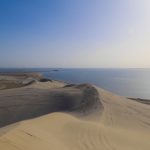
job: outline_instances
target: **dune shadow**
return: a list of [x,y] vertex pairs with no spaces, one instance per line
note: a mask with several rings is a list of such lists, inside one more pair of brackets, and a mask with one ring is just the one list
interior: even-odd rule
[[[104,108],[101,102],[100,101],[98,93],[96,89],[96,88],[89,84],[71,84],[69,85],[62,87],[64,88],[48,89],[32,88],[29,86],[26,88],[21,88],[17,90],[11,90],[10,93],[6,91],[2,96],[0,94],[0,105],[2,109],[1,108],[0,115],[0,127],[1,127],[14,123],[24,120],[35,118],[40,116],[54,112],[61,112],[68,113],[76,117],[81,118],[87,118],[91,115],[96,116],[92,118],[99,120]],[[37,81],[32,81],[25,85],[29,85],[33,84]],[[42,80],[43,82],[47,82],[47,80]]]

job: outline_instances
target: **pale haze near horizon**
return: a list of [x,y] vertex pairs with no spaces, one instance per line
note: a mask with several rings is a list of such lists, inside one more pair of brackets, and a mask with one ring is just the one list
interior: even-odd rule
[[24,1],[14,0],[0,0],[0,16],[1,20],[0,31],[0,67],[27,67],[36,68],[45,67],[49,68],[53,67],[74,68],[150,68],[150,41],[149,43],[150,35],[150,0],[109,0],[105,1],[95,0],[78,0],[74,1],[72,0],[28,0]]

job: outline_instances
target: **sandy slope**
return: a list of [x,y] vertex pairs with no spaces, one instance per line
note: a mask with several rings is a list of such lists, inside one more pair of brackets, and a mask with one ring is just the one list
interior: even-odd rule
[[26,84],[28,85],[21,88],[2,90],[0,92],[0,150],[19,150],[17,149],[26,150],[54,150],[52,149],[61,150],[77,150],[81,149],[86,150],[150,150],[150,105],[142,104],[113,94],[88,84],[69,84],[57,81],[43,81],[35,78]]

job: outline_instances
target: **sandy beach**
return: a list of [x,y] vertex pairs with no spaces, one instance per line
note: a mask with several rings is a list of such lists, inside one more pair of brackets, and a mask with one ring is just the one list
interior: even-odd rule
[[35,72],[33,73],[1,73],[0,76],[0,150],[150,150],[150,109],[149,100],[136,99],[132,98],[130,99],[118,96],[92,85],[87,83],[83,84],[71,84],[60,81],[50,79],[40,76],[40,73]]

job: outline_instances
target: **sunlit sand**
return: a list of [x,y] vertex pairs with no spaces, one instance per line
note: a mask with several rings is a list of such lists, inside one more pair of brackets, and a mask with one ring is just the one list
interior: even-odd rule
[[[10,74],[0,74],[0,150],[49,150],[92,150],[150,150],[150,105],[141,103],[137,101],[118,96],[103,90],[90,84],[70,84],[60,81],[49,79],[39,76],[39,73],[14,73]],[[10,86],[12,82],[14,86]]]

